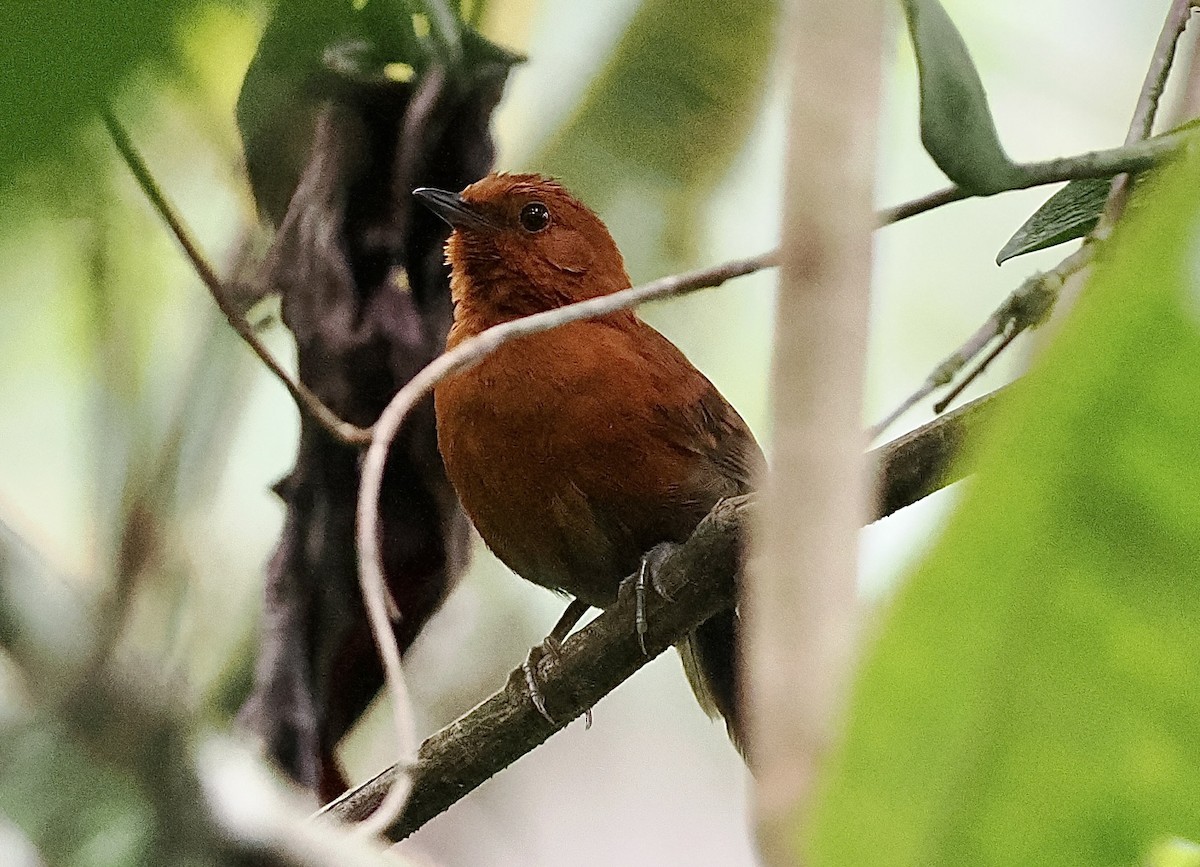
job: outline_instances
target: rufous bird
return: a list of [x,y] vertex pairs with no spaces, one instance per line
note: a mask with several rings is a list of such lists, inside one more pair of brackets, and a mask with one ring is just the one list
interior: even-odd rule
[[[615,602],[621,581],[644,566],[644,556],[666,543],[683,543],[718,501],[749,492],[765,461],[746,423],[706,377],[668,339],[628,310],[509,341],[475,366],[442,381],[434,390],[438,443],[449,478],[483,540],[502,562],[527,581],[570,594],[587,606],[603,608]],[[446,244],[454,309],[449,348],[499,323],[628,288],[631,284],[619,249],[600,218],[555,181],[531,174],[492,174],[457,193],[422,187],[414,194],[454,228]],[[732,738],[739,740],[736,644],[739,622],[735,611],[722,612],[702,624],[677,646],[690,682],[704,710],[724,716]]]

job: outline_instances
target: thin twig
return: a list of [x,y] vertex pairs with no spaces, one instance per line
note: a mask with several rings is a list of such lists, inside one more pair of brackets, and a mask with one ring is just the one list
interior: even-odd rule
[[331,410],[303,383],[293,379],[276,360],[229,297],[222,282],[205,258],[183,222],[158,185],[141,155],[125,130],[110,111],[104,110],[103,120],[117,149],[142,190],[173,234],[231,326],[267,367],[285,386],[299,407],[338,440],[351,445],[362,445],[370,441],[370,432],[340,418]]
[[881,227],[890,225],[949,204],[965,200],[974,196],[958,186],[950,186],[924,195],[904,203],[883,210],[877,213],[877,225]]
[[[870,428],[869,437],[876,438],[902,415],[936,390],[954,381],[955,377],[996,338],[1004,336],[1012,329],[1012,334],[1006,341],[1006,346],[1022,331],[1041,323],[1051,310],[1067,277],[1079,271],[1091,261],[1095,253],[1096,244],[1085,244],[1049,272],[1034,275],[1026,280],[998,306],[979,328],[933,370],[922,385],[905,399],[882,420]],[[981,371],[977,370],[967,381],[968,384]]]
[[[1179,151],[1195,138],[1192,130],[1182,130],[1170,134],[1116,148],[1091,152],[1044,161],[1017,165],[1014,184],[986,196],[1066,181],[1112,177],[1122,172],[1140,172],[1152,167]],[[893,206],[877,213],[877,225],[886,226],[955,202],[982,196],[951,186],[927,194],[899,205]]]
[[[868,436],[872,441],[910,409],[941,387],[950,383],[960,370],[964,367],[1002,332],[1010,319],[1009,310],[1013,296],[1011,294],[971,336],[933,370],[921,386],[907,397],[883,419],[869,429]],[[1025,288],[1029,281],[1020,288]]]
[[[745,500],[725,501],[699,526],[691,539],[664,561],[658,576],[675,601],[668,603],[656,593],[646,598],[650,658],[642,654],[634,627],[634,593],[622,593],[614,606],[563,642],[558,655],[539,666],[539,683],[555,724],[548,723],[530,701],[521,668],[514,669],[501,690],[423,742],[411,770],[412,790],[408,805],[386,834],[395,841],[407,836],[560,730],[702,620],[732,603],[733,580],[749,505]],[[965,477],[972,467],[959,456],[963,444],[994,412],[1008,387],[954,410],[867,454],[868,465],[876,467],[876,499],[870,520],[881,519]],[[359,820],[375,811],[398,774],[390,767],[321,809],[345,821]]]
[[[373,835],[381,834],[393,824],[404,808],[411,790],[410,768],[415,764],[418,744],[409,690],[404,673],[400,650],[393,631],[390,613],[397,608],[386,585],[378,557],[378,516],[369,523],[371,540],[375,540],[377,557],[374,573],[360,566],[359,573],[360,588],[368,614],[368,621],[383,663],[385,678],[392,707],[393,725],[397,741],[398,760],[395,767],[403,770],[375,810],[361,821],[361,831]],[[359,531],[360,545],[363,534],[360,509]],[[382,448],[385,459],[390,447],[389,443]],[[367,483],[364,472],[360,493]],[[370,448],[374,449],[377,440],[373,440]],[[381,460],[380,482],[382,478],[382,464]]]
[[1178,41],[1188,24],[1192,10],[1200,7],[1198,0],[1173,0],[1154,51],[1150,67],[1147,71],[1126,139],[1126,144],[1130,145],[1150,137],[1160,101],[1174,60]]
[[[1140,92],[1125,140],[1126,145],[1133,145],[1150,137],[1161,97],[1174,61],[1178,40],[1186,29],[1195,0],[1172,0]],[[1131,174],[1124,173],[1114,178],[1101,218],[1090,236],[1097,239],[1107,238],[1124,210],[1133,185]]]
[[[374,434],[363,461],[357,507],[356,536],[360,584],[369,612],[372,632],[384,664],[386,679],[393,693],[404,693],[399,650],[385,611],[387,593],[380,553],[378,508],[386,459],[390,446],[409,413],[443,378],[476,364],[508,341],[570,323],[613,313],[645,302],[717,286],[733,278],[752,273],[777,263],[774,251],[757,256],[683,274],[674,275],[606,296],[594,298],[494,326],[454,347],[426,366],[397,392],[374,425]],[[384,814],[403,806],[402,792],[382,803],[372,826],[392,819]]]
[[[1178,101],[1173,110],[1169,125],[1175,126],[1200,116],[1200,35],[1192,34],[1188,68],[1185,73]],[[1200,0],[1193,0],[1193,9],[1200,10]]]
[[1122,172],[1140,172],[1153,167],[1179,152],[1196,138],[1193,130],[1180,130],[1134,144],[1039,162],[1023,164],[1018,167],[1022,177],[1011,189],[1023,189],[1068,180],[1108,178]]
[[979,363],[974,370],[970,372],[944,397],[934,407],[934,412],[940,414],[977,378],[978,378],[996,358],[1009,347],[1023,329],[1011,324],[1008,332],[1001,340]]

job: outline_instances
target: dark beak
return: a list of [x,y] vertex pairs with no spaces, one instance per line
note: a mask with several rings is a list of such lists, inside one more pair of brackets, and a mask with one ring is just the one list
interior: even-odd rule
[[462,199],[458,194],[435,188],[422,187],[414,190],[413,195],[420,200],[439,217],[452,227],[471,230],[494,229],[494,224],[471,205]]

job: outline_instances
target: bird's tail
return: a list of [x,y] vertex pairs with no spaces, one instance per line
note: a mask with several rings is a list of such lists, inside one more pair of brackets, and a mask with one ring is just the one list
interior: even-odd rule
[[740,686],[737,656],[739,620],[735,611],[731,609],[713,616],[698,627],[677,645],[686,675],[700,705],[711,716],[721,715],[725,720],[729,737],[739,751],[744,753],[743,731],[739,714],[740,700]]

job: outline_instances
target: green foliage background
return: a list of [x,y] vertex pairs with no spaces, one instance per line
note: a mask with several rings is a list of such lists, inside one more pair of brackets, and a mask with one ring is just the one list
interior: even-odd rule
[[149,0],[97,0],[89,3],[52,0],[34,3],[6,3],[0,11],[0,30],[6,43],[5,78],[0,115],[0,190],[10,185],[23,166],[69,156],[79,146],[78,125],[94,114],[96,103],[111,96],[133,70],[146,63],[171,64],[178,26],[197,5],[188,1],[160,3]]

